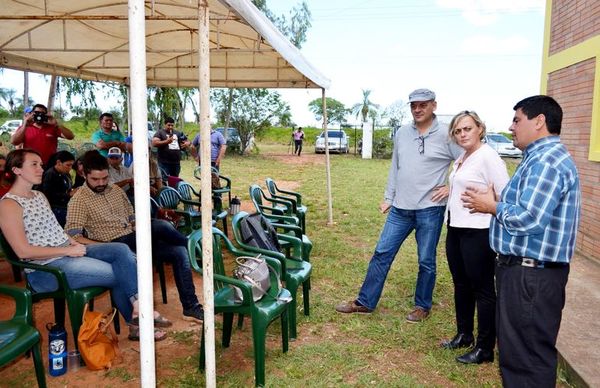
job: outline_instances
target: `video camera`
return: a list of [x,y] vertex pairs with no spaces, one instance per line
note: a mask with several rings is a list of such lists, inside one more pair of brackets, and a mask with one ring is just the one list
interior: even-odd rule
[[33,112],[33,118],[34,122],[39,124],[48,122],[48,116],[46,113],[42,112]]

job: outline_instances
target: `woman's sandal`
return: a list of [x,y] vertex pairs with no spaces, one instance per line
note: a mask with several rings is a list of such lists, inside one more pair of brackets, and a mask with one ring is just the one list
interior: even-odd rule
[[[170,327],[172,326],[172,322],[160,315],[154,318],[154,326],[156,327],[163,328]],[[135,325],[139,325],[139,317],[132,318],[131,323],[131,324]]]
[[[128,339],[131,341],[138,341],[140,340],[139,333],[139,326],[132,323],[130,323],[129,326],[129,332]],[[165,339],[167,336],[167,332],[155,328],[154,331],[154,338],[155,342],[161,341]]]

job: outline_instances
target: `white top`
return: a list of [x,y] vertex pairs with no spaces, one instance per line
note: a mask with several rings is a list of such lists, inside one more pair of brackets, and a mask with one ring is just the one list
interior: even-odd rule
[[463,204],[460,197],[467,187],[474,187],[481,190],[486,190],[489,185],[493,183],[495,192],[499,195],[507,183],[509,179],[505,163],[496,152],[488,145],[484,143],[481,147],[464,160],[465,152],[460,155],[453,164],[452,172],[449,177],[450,186],[450,190],[446,212],[446,219],[450,221],[449,225],[453,227],[481,229],[485,229],[489,228],[491,218],[491,214],[475,213],[471,214],[468,209],[464,208]]
[[[23,222],[25,234],[28,242],[31,246],[46,247],[52,247],[65,246],[69,245],[69,241],[68,237],[56,219],[45,196],[41,192],[33,190],[33,198],[21,197],[8,192],[3,198],[9,198],[17,202],[23,208]],[[35,260],[35,264],[45,265],[61,257],[58,257],[40,260]],[[27,258],[20,258],[26,261],[31,261]],[[30,273],[30,270],[25,271]]]

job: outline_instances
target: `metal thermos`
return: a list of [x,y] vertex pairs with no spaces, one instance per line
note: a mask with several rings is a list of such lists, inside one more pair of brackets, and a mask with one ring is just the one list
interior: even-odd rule
[[240,199],[236,196],[231,200],[230,207],[230,214],[233,215],[237,214],[240,210],[241,203]]
[[63,325],[47,323],[46,327],[49,331],[49,355],[49,364],[48,368],[50,376],[61,376],[67,372],[67,333]]

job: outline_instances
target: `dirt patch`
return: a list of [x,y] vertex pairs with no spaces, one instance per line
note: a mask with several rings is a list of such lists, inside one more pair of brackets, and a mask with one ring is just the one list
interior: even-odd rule
[[303,154],[299,156],[288,154],[284,154],[274,153],[267,156],[274,159],[279,162],[291,165],[314,164],[325,164],[325,154]]

